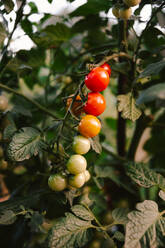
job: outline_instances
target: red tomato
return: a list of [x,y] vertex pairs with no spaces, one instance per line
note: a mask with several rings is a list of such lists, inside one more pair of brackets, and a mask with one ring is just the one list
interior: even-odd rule
[[84,107],[84,109],[85,113],[96,116],[98,116],[104,112],[106,106],[106,102],[105,99],[103,95],[97,92],[91,92],[88,94],[88,98],[86,103]]
[[109,64],[105,63],[100,66],[100,67],[104,69],[108,72],[109,76],[111,76],[111,66],[110,68]]
[[102,91],[107,88],[107,87],[109,83],[109,76],[108,72],[104,69],[100,67],[95,67],[97,68],[92,69],[89,74],[85,77],[85,83],[88,89],[89,89],[94,92],[98,92]]

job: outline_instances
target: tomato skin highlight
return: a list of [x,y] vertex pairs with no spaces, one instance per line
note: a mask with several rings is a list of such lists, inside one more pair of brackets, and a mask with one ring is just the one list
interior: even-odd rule
[[54,174],[50,176],[48,180],[48,186],[54,191],[60,191],[64,190],[67,186],[67,182],[66,178],[62,175],[58,174]]
[[98,116],[103,113],[106,107],[106,103],[105,99],[103,95],[97,92],[91,92],[88,94],[88,98],[86,104],[85,103],[84,109],[85,113],[89,114],[90,115]]
[[101,127],[101,123],[98,118],[92,115],[87,115],[83,116],[79,124],[78,129],[81,134],[82,135],[88,138],[91,138],[97,136],[100,131]]
[[76,175],[77,174],[81,173],[85,171],[87,166],[87,162],[85,158],[81,155],[77,154],[76,155],[72,155],[69,159],[66,166],[67,166],[68,171],[71,173]]
[[87,182],[90,178],[91,176],[88,170],[85,170],[84,173],[85,178],[85,182]]
[[89,139],[83,136],[79,135],[75,137],[74,136],[73,146],[72,144],[73,151],[77,153],[78,154],[86,154],[90,149],[90,145],[91,147]]
[[69,179],[69,185],[71,185],[71,186],[76,188],[80,188],[84,185],[85,181],[85,177],[84,173],[80,173],[74,176],[71,176]]
[[92,69],[89,74],[85,77],[85,84],[88,89],[94,92],[100,92],[106,89],[109,83],[109,76],[108,72],[104,69],[100,67],[95,67],[97,68]]
[[111,75],[111,68],[109,64],[107,63],[105,63],[100,66],[100,67],[107,71],[110,77]]

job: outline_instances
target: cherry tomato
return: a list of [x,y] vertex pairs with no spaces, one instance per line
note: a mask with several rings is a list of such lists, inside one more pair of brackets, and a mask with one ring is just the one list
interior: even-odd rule
[[84,173],[79,173],[79,174],[72,176],[69,178],[69,185],[73,186],[71,187],[79,188],[83,186],[85,182],[85,178]]
[[22,175],[26,173],[27,171],[26,167],[22,165],[19,165],[13,169],[13,173],[17,175]]
[[105,99],[103,95],[97,92],[91,92],[88,94],[88,98],[86,103],[84,107],[84,109],[85,113],[96,116],[98,116],[104,112],[106,106],[106,102]]
[[2,95],[0,97],[0,111],[5,111],[7,109],[8,105],[8,101],[6,97]]
[[77,155],[72,155],[68,161],[66,166],[67,166],[68,171],[71,173],[76,175],[77,174],[84,172],[86,170],[87,164],[86,160],[83,156],[76,154]]
[[102,91],[106,89],[109,83],[109,76],[108,72],[104,69],[100,67],[97,67],[90,71],[90,72],[85,78],[85,83],[88,89],[89,89],[94,92],[98,92]]
[[121,19],[127,20],[131,17],[132,13],[132,9],[130,8],[123,8],[119,10],[119,15]]
[[99,120],[99,119],[92,115],[86,115],[84,116],[83,116],[79,124],[78,129],[81,134],[82,135],[89,138],[90,137],[95,137],[99,133],[101,128],[101,124]]
[[128,7],[132,7],[137,5],[140,4],[141,0],[123,0],[123,1]]
[[89,139],[80,135],[75,137],[74,138],[73,145],[72,147],[74,152],[76,152],[78,154],[86,154],[90,149],[90,145],[91,147]]
[[111,66],[110,68],[109,64],[105,63],[104,64],[100,66],[102,68],[108,72],[109,76],[111,76]]
[[[78,95],[72,106],[72,110],[71,108],[73,114],[78,117],[79,116],[82,114],[83,110],[83,104],[81,100],[81,97]],[[67,99],[66,108],[68,109],[72,102],[72,97],[70,97]]]
[[115,17],[119,18],[119,8],[115,6],[112,8],[112,12]]
[[67,181],[65,177],[63,175],[59,174],[53,174],[55,175],[51,175],[48,180],[48,186],[54,191],[60,191],[64,190],[67,186]]
[[89,172],[90,171],[86,170],[84,171],[85,181],[86,183],[90,178],[91,177]]

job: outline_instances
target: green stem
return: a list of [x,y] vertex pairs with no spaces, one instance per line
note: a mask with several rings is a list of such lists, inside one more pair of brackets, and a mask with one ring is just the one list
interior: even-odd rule
[[14,94],[24,98],[25,99],[29,102],[33,104],[35,106],[40,110],[46,114],[50,116],[56,120],[56,121],[60,121],[62,119],[58,119],[56,115],[51,112],[46,108],[34,100],[29,98],[29,97],[26,96],[16,90],[13,89],[0,83],[0,88],[1,88],[6,91],[10,92]]

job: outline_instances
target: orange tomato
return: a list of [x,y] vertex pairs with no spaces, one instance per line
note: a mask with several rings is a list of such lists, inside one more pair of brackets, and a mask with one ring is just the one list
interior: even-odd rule
[[99,133],[101,128],[101,124],[98,118],[92,115],[86,115],[84,116],[83,116],[79,124],[78,129],[80,133],[84,136],[89,138],[94,137]]

